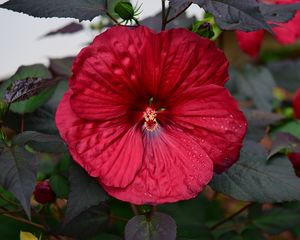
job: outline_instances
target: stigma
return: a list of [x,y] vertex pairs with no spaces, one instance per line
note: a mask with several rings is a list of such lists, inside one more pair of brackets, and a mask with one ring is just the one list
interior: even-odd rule
[[145,120],[144,125],[145,129],[150,132],[152,132],[156,130],[158,126],[158,123],[156,118],[157,116],[157,112],[153,109],[151,107],[147,107],[143,114],[144,120]]

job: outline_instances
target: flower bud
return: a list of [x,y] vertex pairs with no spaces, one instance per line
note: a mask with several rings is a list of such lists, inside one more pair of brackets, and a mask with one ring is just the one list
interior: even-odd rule
[[36,201],[42,204],[44,204],[52,202],[55,200],[56,196],[52,189],[51,188],[48,181],[41,181],[43,182],[39,182],[36,186],[33,194]]
[[115,12],[124,20],[129,20],[134,19],[134,15],[135,15],[134,9],[131,3],[126,1],[121,1],[117,3],[114,9]]

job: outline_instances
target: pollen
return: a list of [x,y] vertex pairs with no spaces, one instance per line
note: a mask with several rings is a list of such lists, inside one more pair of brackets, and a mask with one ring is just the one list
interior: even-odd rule
[[153,109],[151,107],[147,107],[143,114],[145,120],[144,125],[145,129],[148,131],[152,132],[157,129],[158,125],[157,118],[156,120],[157,114],[157,112]]

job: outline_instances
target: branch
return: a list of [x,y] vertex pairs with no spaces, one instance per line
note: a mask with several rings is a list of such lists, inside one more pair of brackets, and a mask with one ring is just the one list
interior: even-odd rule
[[115,23],[118,25],[120,25],[120,24],[117,20],[117,19],[112,16],[108,11],[106,11],[106,15]]
[[179,12],[174,16],[171,18],[167,20],[166,19],[166,24],[167,24],[172,21],[178,17],[188,9],[192,4],[193,3],[189,3],[189,5]]
[[250,203],[246,205],[236,212],[232,214],[220,221],[215,224],[211,227],[210,226],[210,230],[214,230],[225,223],[231,220],[237,216],[241,213],[243,212],[253,205],[255,203]]
[[162,15],[161,17],[162,25],[161,29],[162,31],[166,29],[165,28],[167,23],[166,22],[166,11],[165,0],[161,0],[162,6]]

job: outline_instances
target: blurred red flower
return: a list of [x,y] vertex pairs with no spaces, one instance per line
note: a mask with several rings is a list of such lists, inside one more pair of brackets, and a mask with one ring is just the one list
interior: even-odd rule
[[295,172],[298,177],[300,177],[300,153],[291,153],[287,155],[289,156],[288,157],[292,164],[294,168]]
[[[272,28],[276,38],[279,43],[285,45],[294,44],[300,37],[300,11],[297,11],[293,19],[286,23],[274,23],[278,26]],[[258,30],[260,31],[247,32],[237,31],[235,32],[240,48],[246,53],[252,57],[256,58],[258,54],[262,44],[264,36],[265,30]],[[300,2],[300,0],[260,0],[260,2],[271,4],[289,4],[296,3]]]
[[294,113],[295,118],[300,119],[300,89],[299,87],[296,93],[295,97],[293,101],[293,105]]
[[70,81],[69,89],[60,102],[56,115],[56,122],[61,135],[66,142],[73,157],[90,175],[97,178],[99,182],[109,194],[119,199],[137,204],[155,204],[194,198],[212,178],[213,171],[222,172],[237,160],[246,130],[246,121],[235,100],[223,86],[228,78],[228,62],[222,52],[215,47],[214,43],[184,29],[175,29],[161,32],[157,34],[145,27],[132,28],[124,27],[113,27],[95,38],[92,44],[81,51],[73,65],[73,75]]
[[42,204],[44,204],[52,202],[56,199],[56,195],[55,194],[51,188],[48,181],[44,181],[37,183],[33,194],[36,201]]

